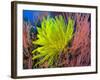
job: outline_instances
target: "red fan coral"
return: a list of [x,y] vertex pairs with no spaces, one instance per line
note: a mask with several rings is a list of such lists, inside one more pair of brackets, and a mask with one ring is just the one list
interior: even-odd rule
[[91,24],[90,19],[90,14],[75,13],[69,14],[71,13],[67,13],[63,15],[65,15],[65,18],[69,17],[69,16],[75,20],[76,21],[75,30],[75,31],[72,42],[70,44],[69,49],[66,50],[66,47],[63,53],[68,53],[63,55],[61,54],[60,58],[61,57],[60,61],[59,59],[59,66],[65,67],[72,66],[87,66],[91,64],[91,53],[90,55],[91,51],[91,27],[90,22]]
[[80,14],[76,14],[77,19],[76,24],[77,22],[76,26],[76,30],[72,44],[72,46],[70,50],[72,54],[76,57],[76,59],[74,58],[71,62],[70,64],[72,64],[72,66],[79,66],[90,65],[90,53],[91,49],[90,51],[91,38],[90,33],[91,35],[90,31],[91,33],[90,26],[90,21],[88,21],[89,19],[89,14],[82,15]]
[[23,28],[23,56],[24,54],[23,59],[24,60],[23,63],[25,70],[26,68],[31,69],[32,67],[32,63],[33,65],[32,61],[32,57],[31,53],[32,49],[32,45],[29,32],[30,30],[31,25],[29,23],[25,22],[24,21]]
[[[80,66],[87,66],[91,65],[91,22],[90,20],[91,16],[88,12],[88,14],[84,13],[57,13],[58,14],[62,14],[64,17],[66,23],[68,23],[68,18],[69,16],[72,20],[73,18],[75,22],[74,29],[74,35],[72,39],[69,43],[67,48],[65,47],[63,51],[59,54],[59,59],[57,63],[58,64],[54,64],[53,62],[53,67],[65,67]],[[36,47],[36,45],[32,45],[32,40],[35,40],[37,38],[35,33],[34,32],[30,34],[30,33],[32,26],[29,22],[23,22],[23,68],[26,69],[31,69],[35,66],[32,67],[33,64],[36,64],[34,63],[39,61],[38,60],[36,61],[32,60],[32,49],[33,51]],[[43,64],[39,65],[38,66],[38,67],[43,68],[45,67],[46,68],[48,67],[48,63],[46,60]],[[41,16],[38,17],[41,22],[43,15],[46,16],[47,16],[48,13],[46,11],[45,15],[41,13]],[[33,55],[39,54],[37,53]]]

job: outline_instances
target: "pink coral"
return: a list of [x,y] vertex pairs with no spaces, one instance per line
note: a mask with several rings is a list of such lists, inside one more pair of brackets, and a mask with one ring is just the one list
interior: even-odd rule
[[[77,57],[77,59],[74,59],[74,63],[76,63],[73,65],[80,66],[85,65],[89,65],[90,63],[90,52],[91,54],[90,50],[91,52],[90,47],[91,42],[90,44],[91,41],[90,34],[91,29],[90,31],[90,22],[88,21],[89,17],[89,14],[84,15],[80,16],[80,14],[76,14],[77,18],[76,24],[77,22],[76,29],[76,30],[72,44],[72,46],[70,50],[73,55]],[[73,64],[73,61],[72,62]]]
[[24,57],[23,55],[24,62],[23,60],[24,65],[24,69],[25,68],[31,69],[32,67],[32,63],[33,65],[32,60],[31,50],[32,46],[29,33],[30,29],[29,31],[30,27],[30,24],[26,22],[24,22],[23,27],[23,51]]
[[91,23],[90,18],[90,14],[75,13],[71,14],[69,13],[64,14],[65,16],[65,18],[70,17],[74,19],[76,21],[75,30],[74,34],[73,39],[70,44],[69,49],[66,49],[66,47],[63,53],[65,53],[63,56],[61,53],[61,59],[59,61],[59,66],[65,67],[72,66],[89,66],[91,63],[91,25],[90,25]]

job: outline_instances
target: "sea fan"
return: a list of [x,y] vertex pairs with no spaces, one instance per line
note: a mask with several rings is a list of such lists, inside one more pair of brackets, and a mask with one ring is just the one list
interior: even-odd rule
[[71,63],[72,66],[83,66],[90,65],[90,59],[91,61],[90,56],[91,51],[90,53],[91,49],[90,47],[91,45],[91,34],[90,23],[89,18],[90,18],[89,14],[83,14],[85,15],[77,14],[76,13],[77,19],[76,32],[75,32],[72,44],[72,48],[71,46],[70,50],[72,54],[72,55],[76,56],[78,56],[74,58]]
[[32,59],[34,60],[36,59],[40,59],[40,61],[35,64],[35,66],[39,64],[41,64],[45,62],[46,61],[47,61],[49,66],[53,64],[53,63],[57,63],[57,61],[59,57],[60,53],[62,53],[62,52],[66,46],[67,48],[69,43],[72,39],[74,30],[74,20],[72,20],[69,16],[68,20],[68,24],[65,22],[64,17],[60,15],[61,16],[55,16],[55,18],[46,17],[48,18],[46,18],[44,17],[41,23],[41,27],[37,27],[37,33],[38,31],[37,37],[38,39],[34,41],[33,40],[33,44],[39,45],[39,47],[33,50],[32,53],[33,54],[35,54],[36,52],[40,53],[35,55],[35,57],[34,55]]
[[[33,62],[32,61],[32,54],[31,53],[33,49],[35,46],[32,45],[32,40],[35,40],[36,38],[36,37],[33,33],[37,33],[35,31],[33,32],[33,27],[30,22],[24,21],[23,24],[23,68],[26,69],[32,69]],[[32,37],[31,35],[32,34]]]

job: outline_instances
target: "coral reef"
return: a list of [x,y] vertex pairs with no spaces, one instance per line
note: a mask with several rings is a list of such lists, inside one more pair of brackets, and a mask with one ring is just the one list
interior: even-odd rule
[[28,22],[23,22],[23,61],[24,69],[28,69],[26,68],[31,69],[32,69],[33,62],[32,59],[32,50],[37,46],[35,46],[31,43],[33,42],[31,41],[36,39],[36,36],[34,32],[32,32],[33,26]]
[[90,16],[87,14],[81,16],[81,14],[76,14],[77,19],[76,22],[77,23],[76,26],[76,30],[72,44],[71,50],[70,50],[73,55],[77,57],[76,63],[74,65],[78,66],[89,65],[90,65],[91,60],[90,62],[91,59],[90,56],[91,58],[90,52],[91,54],[90,50],[91,52],[90,48],[91,50],[91,34],[90,21],[88,21]]
[[62,12],[57,12],[35,11],[24,11],[23,20],[24,20],[23,23],[23,68],[26,69],[42,68],[65,67],[86,66],[90,66],[91,64],[91,14],[87,13],[80,13]]
[[[64,65],[67,66],[87,66],[91,64],[91,36],[90,21],[89,22],[90,15],[88,14],[83,15],[79,14],[75,14],[74,16],[76,17],[76,30],[74,34],[73,40],[71,44],[71,47],[69,48],[69,53],[66,58],[66,53],[63,57],[63,59],[61,63],[63,67]],[[68,52],[64,52],[67,53],[68,53]]]

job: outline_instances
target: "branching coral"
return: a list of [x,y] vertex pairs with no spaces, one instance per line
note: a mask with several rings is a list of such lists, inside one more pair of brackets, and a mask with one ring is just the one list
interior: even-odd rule
[[25,69],[29,68],[27,69],[31,69],[33,64],[32,59],[32,55],[31,54],[33,46],[32,44],[32,40],[34,37],[34,35],[32,39],[31,38],[30,33],[32,26],[30,23],[26,22],[24,22],[23,25],[23,66],[24,64],[23,68]]
[[[38,16],[33,24],[29,21],[28,23],[27,21],[23,22],[23,59],[24,69],[36,68],[51,67],[64,67],[81,66],[86,66],[91,65],[91,15],[88,13],[73,13],[67,12],[69,13],[55,12],[45,12],[45,14],[41,15],[42,13],[38,15]],[[35,16],[34,14],[33,16]]]
[[90,18],[90,14],[75,13],[71,14],[72,13],[66,13],[65,16],[66,18],[69,17],[73,18],[75,22],[74,29],[74,35],[69,47],[68,48],[67,52],[66,50],[66,46],[63,52],[64,53],[68,53],[66,54],[61,54],[59,62],[59,66],[63,67],[78,66],[87,66],[91,64],[91,53],[90,55],[91,51],[91,27],[90,22],[91,24],[90,20],[91,16]]
[[41,64],[45,62],[46,61],[48,61],[48,64],[49,66],[53,64],[53,63],[57,63],[57,61],[61,52],[65,49],[64,48],[68,46],[69,42],[72,38],[73,37],[74,25],[74,20],[73,20],[70,18],[68,18],[68,24],[65,23],[64,19],[61,15],[59,16],[55,16],[55,18],[49,18],[51,17],[43,18],[42,24],[41,22],[41,27],[37,27],[38,32],[37,37],[38,39],[34,41],[33,40],[33,44],[35,44],[40,45],[40,46],[32,51],[33,55],[34,54],[37,52],[38,52],[40,53],[32,57],[34,58],[31,59],[35,60],[36,59],[40,59],[40,61],[35,64],[35,66],[39,64]]
[[[91,52],[90,48],[91,44],[90,46],[91,42],[91,36],[89,35],[91,35],[90,31],[91,33],[90,25],[90,21],[88,21],[90,16],[88,15],[90,14],[83,14],[85,15],[77,14],[76,15],[77,19],[76,23],[77,23],[76,27],[76,31],[74,35],[74,40],[73,38],[72,46],[70,50],[73,55],[76,56],[76,59],[74,58],[71,63],[72,63],[73,66],[77,65],[76,66],[90,65],[90,52],[91,54],[90,50]],[[73,62],[74,60],[74,64]]]

